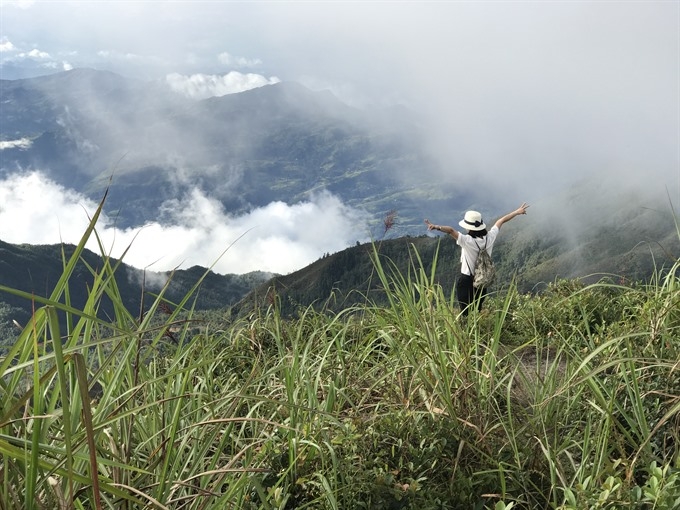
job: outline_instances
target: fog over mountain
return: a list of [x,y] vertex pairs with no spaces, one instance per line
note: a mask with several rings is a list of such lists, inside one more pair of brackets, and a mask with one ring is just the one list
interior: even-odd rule
[[[654,208],[666,215],[669,204],[680,205],[680,5],[676,2],[626,2],[276,3],[36,2],[2,2],[0,33],[0,75],[4,95],[21,77],[43,76],[46,91],[53,91],[47,73],[88,68],[115,72],[61,91],[58,112],[42,101],[19,113],[26,125],[7,128],[11,103],[5,95],[2,103],[0,239],[12,242],[54,242],[75,235],[112,175],[111,208],[102,228],[121,250],[137,234],[133,249],[143,254],[133,264],[211,263],[240,236],[224,257],[235,256],[218,270],[234,272],[258,269],[280,272],[295,270],[323,254],[381,234],[381,215],[395,209],[403,218],[391,235],[421,233],[418,216],[454,225],[463,210],[476,207],[492,218],[525,200],[533,204],[529,216],[578,240],[578,232],[596,222],[616,228],[617,207]],[[293,111],[273,110],[258,91],[283,89],[301,83],[298,126]],[[291,126],[298,130],[298,164],[291,156],[297,149],[279,135],[291,133]],[[239,118],[238,131],[225,131],[225,119]],[[287,175],[312,185],[292,190]],[[139,215],[138,203],[145,203],[155,216]],[[40,150],[46,161],[21,159]],[[260,98],[243,110],[243,97]],[[274,173],[267,173],[272,160],[280,162]],[[352,190],[350,176],[362,175]],[[74,152],[81,163],[73,169]]]
[[[350,241],[364,234],[353,229],[363,220],[359,213],[343,205],[337,198],[325,192],[314,196],[309,201],[288,205],[282,202],[273,202],[264,207],[254,209],[243,216],[233,217],[224,211],[219,202],[196,191],[184,200],[165,204],[165,222],[151,221],[143,225],[121,229],[116,227],[115,219],[106,215],[99,222],[98,233],[109,254],[118,258],[129,247],[124,261],[135,267],[163,271],[177,267],[188,268],[195,265],[212,266],[215,272],[240,274],[267,267],[274,272],[284,273],[314,260],[327,251],[336,251],[347,246]],[[0,210],[0,238],[9,243],[51,244],[60,242],[77,243],[87,226],[89,218],[98,205],[91,200],[46,179],[42,173],[35,172],[8,177],[0,183],[0,200],[3,204]],[[94,238],[87,246],[95,252],[100,252]]]

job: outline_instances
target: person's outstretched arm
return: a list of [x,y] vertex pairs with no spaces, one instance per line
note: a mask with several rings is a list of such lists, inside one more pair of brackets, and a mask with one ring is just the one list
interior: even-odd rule
[[434,225],[427,219],[424,220],[429,230],[437,230],[452,236],[457,241],[459,233],[453,228],[449,226]]
[[500,229],[503,224],[517,216],[526,214],[526,209],[530,206],[523,202],[520,207],[498,219],[495,224],[496,227]]

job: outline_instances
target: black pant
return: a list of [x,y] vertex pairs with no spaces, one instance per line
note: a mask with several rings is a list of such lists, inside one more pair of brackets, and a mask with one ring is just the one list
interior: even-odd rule
[[473,288],[473,277],[461,273],[457,279],[456,288],[456,297],[459,305],[462,311],[463,315],[467,315],[470,305],[481,311],[482,304],[486,296],[486,288]]

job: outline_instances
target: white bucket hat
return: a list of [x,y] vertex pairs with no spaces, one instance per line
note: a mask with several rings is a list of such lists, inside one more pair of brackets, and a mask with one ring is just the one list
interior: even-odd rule
[[467,211],[465,214],[464,219],[459,222],[460,226],[468,230],[475,231],[480,231],[486,229],[486,226],[482,220],[482,214],[476,211]]

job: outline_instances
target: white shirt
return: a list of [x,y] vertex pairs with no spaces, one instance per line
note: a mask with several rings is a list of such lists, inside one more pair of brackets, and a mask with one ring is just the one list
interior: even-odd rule
[[494,243],[499,232],[499,229],[495,224],[488,232],[484,238],[474,238],[467,234],[459,233],[457,240],[457,245],[461,246],[461,273],[468,275],[472,275],[480,249],[485,247],[489,255],[491,255]]

